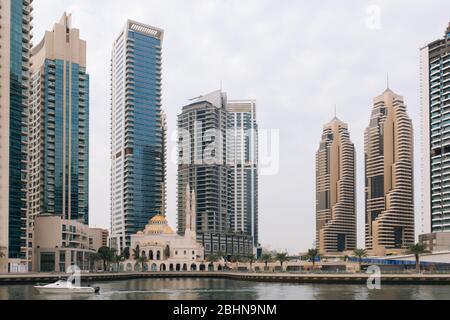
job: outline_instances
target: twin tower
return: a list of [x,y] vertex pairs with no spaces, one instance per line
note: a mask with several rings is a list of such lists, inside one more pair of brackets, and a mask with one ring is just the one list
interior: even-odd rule
[[[387,89],[384,93],[374,99],[374,105],[369,125],[365,132],[365,238],[366,248],[370,254],[379,256],[400,253],[408,249],[415,242],[415,227],[413,187],[413,128],[402,97]],[[356,172],[356,156],[355,147],[350,138],[347,124],[335,117],[331,122],[324,126],[322,140],[316,156],[316,194],[317,247],[321,254],[340,254],[357,249]]]

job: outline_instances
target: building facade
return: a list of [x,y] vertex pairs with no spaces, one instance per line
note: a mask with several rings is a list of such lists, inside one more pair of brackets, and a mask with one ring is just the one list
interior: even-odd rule
[[22,272],[28,270],[29,254],[33,251],[27,241],[27,218],[28,214],[27,195],[27,160],[28,136],[27,123],[30,75],[30,58],[32,34],[32,0],[2,0],[0,6],[0,154],[0,248],[7,258],[0,267],[0,271]]
[[[229,255],[238,254],[234,245],[226,245],[226,239],[233,238],[234,243],[250,242],[250,246],[246,245],[247,251],[242,250],[241,255],[248,254],[253,251],[253,235],[257,235],[257,218],[252,214],[257,214],[257,189],[257,179],[253,170],[253,181],[252,174],[234,178],[232,166],[228,162],[229,147],[234,141],[227,136],[228,125],[234,125],[227,111],[228,102],[226,94],[220,91],[216,91],[192,100],[190,104],[184,107],[178,118],[179,141],[178,170],[178,231],[180,235],[184,234],[186,219],[185,215],[184,188],[187,184],[197,192],[196,198],[197,214],[196,222],[197,240],[205,246],[205,254],[225,253]],[[231,156],[232,164],[239,168],[237,163],[238,147],[245,148],[244,145],[236,146]],[[233,185],[239,181],[248,182],[247,190],[240,190]],[[240,202],[241,208],[235,206],[236,194],[242,195]],[[253,168],[248,160],[247,165]],[[239,132],[239,130],[229,130],[233,132]],[[246,202],[249,198],[254,201]]]
[[435,41],[421,49],[421,96],[422,130],[422,196],[421,203],[422,233],[439,232],[450,232],[450,113],[450,24],[443,38]]
[[32,222],[37,215],[45,213],[59,215],[69,220],[74,220],[88,224],[89,220],[89,78],[86,69],[86,42],[80,39],[80,31],[71,27],[71,15],[64,14],[61,19],[54,27],[52,31],[47,31],[43,39],[32,51],[32,76],[29,130],[30,134],[29,151],[30,158],[29,169],[30,186],[29,195],[30,218]]
[[424,234],[419,235],[419,243],[425,246],[426,250],[433,253],[436,252],[450,251],[450,232],[436,232],[432,233]]
[[205,262],[204,257],[204,248],[198,243],[195,229],[196,213],[196,198],[195,191],[191,191],[188,185],[184,194],[186,214],[184,215],[186,220],[184,235],[180,236],[169,226],[166,218],[162,215],[158,215],[152,218],[143,231],[141,231],[131,237],[131,244],[132,252],[138,252],[142,257],[146,257],[147,262],[141,263],[131,260],[123,263],[122,269],[127,271],[136,270],[142,270],[142,266],[145,271],[199,271],[201,264]]
[[403,98],[392,91],[388,88],[383,94],[375,98],[370,124],[365,133],[366,220],[366,247],[373,255],[384,255],[392,253],[398,253],[406,250],[415,243],[414,187],[413,164],[413,131],[412,122],[408,115]]
[[227,114],[227,163],[229,167],[229,192],[231,192],[231,207],[230,224],[231,230],[235,233],[248,235],[252,237],[256,248],[259,245],[258,240],[258,134],[258,126],[256,118],[256,101],[228,101],[226,108]]
[[75,220],[64,219],[60,216],[52,214],[48,214],[35,217],[35,250],[33,267],[33,271],[38,272],[58,272],[65,273],[68,267],[72,265],[76,265],[82,270],[90,270],[92,263],[90,260],[90,256],[98,251],[104,244],[102,239],[107,230],[97,229],[92,229],[83,223]]
[[350,139],[350,135],[348,129],[348,125],[335,117],[332,121],[324,126],[322,138],[319,149],[316,155],[316,222],[317,234],[316,239],[317,247],[321,254],[334,254],[355,250],[357,246],[357,234],[356,197],[356,157],[354,145]]
[[161,82],[162,78],[162,53],[163,31],[156,28],[132,21],[128,21],[113,46],[112,54],[111,85],[112,100],[111,119],[111,159],[112,163],[111,176],[111,246],[121,251],[131,245],[131,235],[143,229],[151,218],[158,215],[165,215],[166,205],[166,191],[165,187],[166,157],[165,117],[162,108]]

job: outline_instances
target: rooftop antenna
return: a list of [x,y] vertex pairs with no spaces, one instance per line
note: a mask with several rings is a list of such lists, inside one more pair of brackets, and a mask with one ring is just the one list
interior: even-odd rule
[[389,73],[387,73],[387,89],[390,89],[390,84]]
[[334,109],[334,115],[336,119],[337,117],[337,104],[335,104]]

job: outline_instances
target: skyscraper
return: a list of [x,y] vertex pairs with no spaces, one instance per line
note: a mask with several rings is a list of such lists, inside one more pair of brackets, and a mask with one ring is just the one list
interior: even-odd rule
[[254,246],[258,247],[258,127],[256,117],[256,101],[228,101],[226,108],[227,114],[227,163],[229,166],[229,177],[230,205],[231,209],[230,222],[231,230],[236,233],[242,233],[252,236],[254,242]]
[[[29,92],[30,68],[32,5],[32,0],[2,0],[0,6],[0,38],[1,42],[0,49],[0,250],[8,257],[9,270],[14,271],[27,269],[28,253],[32,250],[27,242],[27,161],[28,136],[27,121]],[[8,266],[0,266],[0,272],[8,270]]]
[[[232,140],[227,138],[228,124],[235,126],[231,121],[232,117],[227,111],[227,95],[219,90],[206,95],[193,99],[189,105],[183,107],[182,112],[178,117],[179,145],[178,180],[178,232],[182,235],[186,227],[184,192],[187,185],[196,192],[196,198],[197,213],[195,227],[197,234],[197,240],[204,246],[206,255],[215,254],[220,252],[229,255],[245,255],[252,252],[254,245],[252,236],[255,232],[256,224],[252,225],[250,221],[255,222],[255,218],[251,216],[251,212],[255,213],[257,207],[253,201],[246,202],[250,196],[250,189],[256,192],[252,182],[251,176],[232,178],[233,174],[231,167],[227,162],[229,147],[233,145]],[[239,181],[250,183],[247,190],[241,190],[233,185]],[[237,165],[238,145],[230,156]],[[249,146],[247,155],[250,160],[253,148]],[[234,202],[238,200],[243,207],[236,208]],[[235,198],[236,194],[245,198]],[[243,132],[230,130],[234,133]],[[237,229],[231,226],[232,222]],[[239,147],[244,148],[244,144]],[[257,197],[256,193],[252,197]]]
[[324,126],[322,138],[319,149],[316,155],[316,191],[317,247],[321,254],[331,254],[341,253],[345,251],[355,250],[357,245],[356,218],[356,175],[355,148],[353,143],[351,142],[347,124],[335,117],[332,121]]
[[165,185],[166,133],[165,117],[162,110],[161,96],[162,74],[162,54],[163,30],[129,20],[119,36],[114,43],[112,52],[111,87],[112,99],[111,122],[111,159],[112,163],[111,180],[111,245],[120,250],[130,246],[130,236],[144,229],[149,220],[156,215],[165,215],[166,204]]
[[383,94],[375,98],[370,124],[365,133],[366,217],[366,248],[375,255],[382,255],[402,252],[415,243],[414,191],[413,166],[413,131],[412,122],[407,113],[403,98],[388,89]]
[[450,232],[450,114],[450,24],[442,38],[433,42],[421,49],[421,91],[422,125],[422,195],[421,203],[422,233],[439,232]]
[[29,195],[30,217],[32,221],[38,214],[48,214],[61,215],[63,219],[74,220],[88,224],[89,220],[89,97],[89,76],[86,70],[86,42],[80,39],[80,31],[71,26],[71,16],[64,13],[59,22],[55,24],[52,31],[47,31],[43,39],[32,51],[32,84],[31,88],[29,132],[30,136],[29,150],[30,162],[30,190]]

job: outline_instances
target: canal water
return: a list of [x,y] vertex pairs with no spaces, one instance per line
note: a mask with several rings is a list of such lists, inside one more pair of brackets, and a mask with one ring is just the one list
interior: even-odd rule
[[370,290],[364,285],[283,284],[250,282],[221,279],[140,279],[136,280],[129,280],[109,282],[91,283],[92,286],[101,286],[101,294],[84,296],[80,295],[41,295],[30,285],[0,285],[0,300],[81,300],[85,299],[102,300],[385,300],[450,300],[450,286],[406,285],[382,285],[381,290]]

